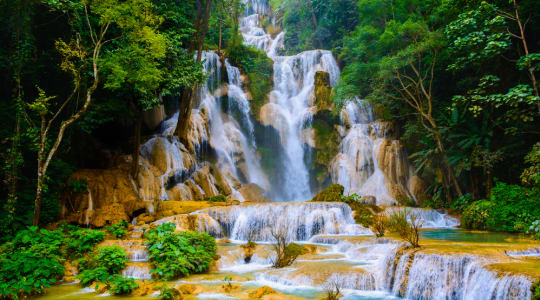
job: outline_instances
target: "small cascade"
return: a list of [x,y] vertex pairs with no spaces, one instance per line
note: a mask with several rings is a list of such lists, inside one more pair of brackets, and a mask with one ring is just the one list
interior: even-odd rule
[[405,252],[399,259],[394,269],[387,269],[388,274],[391,274],[391,279],[388,283],[393,285],[386,286],[395,294],[407,298],[416,299],[529,299],[531,295],[530,289],[531,283],[525,276],[504,275],[500,276],[484,268],[481,260],[472,256],[442,256],[444,255]]
[[88,189],[88,207],[85,213],[85,221],[87,228],[90,224],[91,218],[92,217],[94,212],[92,194],[90,189]]
[[447,213],[443,213],[436,210],[430,209],[417,208],[401,207],[387,207],[383,213],[384,215],[389,216],[400,211],[404,211],[409,213],[409,216],[414,215],[421,223],[421,228],[451,228],[456,227],[460,225],[460,221],[458,219],[448,215]]
[[348,130],[339,146],[339,152],[330,164],[332,182],[343,185],[345,189],[344,193],[348,195],[356,193],[361,196],[375,196],[378,205],[397,205],[399,200],[416,200],[415,194],[411,192],[413,183],[411,179],[413,175],[411,170],[409,170],[407,158],[398,141],[392,139],[392,130],[390,124],[376,121],[370,104],[357,98],[347,102],[341,113],[341,119],[343,124]]
[[510,251],[506,251],[506,253],[508,256],[517,257],[539,257],[540,259],[540,247],[536,247],[538,248],[531,248],[526,250]]
[[107,240],[101,244],[105,246],[117,245],[123,248],[126,252],[128,256],[129,261],[126,266],[122,273],[122,276],[137,279],[151,279],[152,277],[150,272],[151,268],[150,264],[148,261],[148,252],[145,245],[143,239],[129,239],[125,240]]
[[207,214],[221,225],[223,235],[234,240],[247,240],[249,236],[255,236],[254,240],[261,241],[273,241],[272,230],[277,224],[283,224],[286,228],[286,232],[288,240],[304,241],[318,234],[368,235],[372,232],[355,223],[350,207],[342,203],[265,203],[261,204],[210,208],[201,210],[196,214]]

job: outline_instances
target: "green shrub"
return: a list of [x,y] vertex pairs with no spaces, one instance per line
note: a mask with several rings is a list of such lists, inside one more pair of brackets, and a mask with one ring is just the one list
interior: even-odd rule
[[510,185],[502,182],[498,182],[493,189],[490,201],[494,204],[490,213],[490,217],[487,221],[487,229],[495,231],[520,232],[525,232],[533,221],[540,219],[540,189],[535,188],[529,189],[516,185]]
[[216,195],[208,198],[207,201],[212,202],[226,202],[227,200],[226,196],[225,196],[221,194],[217,195]]
[[133,278],[126,278],[119,275],[113,275],[109,280],[107,283],[108,288],[111,293],[115,295],[122,295],[129,294],[138,287],[138,285]]
[[460,197],[459,197],[452,202],[451,207],[453,210],[461,212],[474,201],[471,194],[468,193]]
[[65,252],[62,248],[64,241],[64,237],[61,231],[50,231],[34,227],[30,227],[26,230],[19,231],[12,241],[3,244],[0,248],[0,298],[17,298],[23,295],[41,293],[43,289],[50,286],[63,276],[64,270],[63,264],[64,260]]
[[231,47],[228,51],[228,57],[231,64],[240,68],[247,76],[249,80],[247,86],[254,100],[250,102],[252,108],[252,112],[254,115],[258,115],[260,108],[264,105],[266,97],[271,91],[273,88],[273,61],[263,52],[253,47],[244,45],[239,45],[236,47]]
[[159,300],[171,300],[178,299],[181,294],[177,289],[168,287],[165,285],[163,285],[160,290]]
[[540,240],[540,220],[535,220],[529,227],[526,233],[531,235],[531,237],[535,239]]
[[411,246],[415,248],[420,247],[419,242],[419,234],[422,223],[419,218],[408,210],[402,209],[393,214],[390,218],[389,226],[393,231],[397,232],[400,237],[411,244]]
[[470,229],[487,230],[487,220],[492,217],[491,214],[492,208],[494,205],[492,202],[484,200],[474,202],[465,208],[462,215],[461,220],[462,225],[466,228]]
[[120,239],[125,237],[127,233],[128,222],[125,220],[123,220],[113,225],[109,226],[106,227],[107,232],[109,232],[109,233],[117,238],[121,238]]
[[312,201],[317,202],[347,202],[350,200],[354,200],[355,195],[352,195],[347,197],[343,197],[344,187],[338,184],[331,184],[325,189],[319,192],[312,200]]
[[110,275],[105,267],[98,267],[94,269],[87,269],[79,273],[77,277],[79,278],[80,282],[79,284],[83,287],[86,287],[90,285],[95,282],[105,282],[109,279]]
[[71,225],[64,224],[60,225],[60,228],[66,236],[66,249],[69,257],[73,259],[82,257],[84,253],[86,253],[91,250],[99,243],[104,240],[105,236],[104,232],[98,230],[88,229],[82,229],[79,227]]
[[126,263],[128,260],[127,254],[123,248],[117,245],[111,246],[102,246],[95,250],[93,254],[86,259],[81,260],[80,266],[84,269],[96,269],[101,267],[105,268],[106,272],[110,274],[119,274],[125,267]]
[[149,254],[149,259],[155,267],[151,272],[158,278],[166,280],[171,280],[182,276],[186,276],[190,274],[206,272],[209,268],[216,255],[217,246],[214,238],[206,233],[190,232],[184,232],[174,233],[175,225],[171,223],[167,223],[152,229],[145,233]]
[[531,299],[534,300],[540,300],[540,280],[537,280],[531,287],[532,296]]

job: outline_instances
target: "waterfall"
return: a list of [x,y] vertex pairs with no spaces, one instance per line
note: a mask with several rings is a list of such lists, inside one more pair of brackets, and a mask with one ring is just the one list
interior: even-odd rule
[[[422,253],[412,254],[408,252],[400,258],[394,274],[394,285],[390,288],[395,293],[410,299],[523,299],[529,299],[531,295],[530,288],[531,282],[524,276],[505,275],[501,276],[484,268],[481,259],[471,256],[448,256]],[[408,267],[410,255],[414,255],[414,259]]]
[[414,215],[421,223],[421,228],[450,228],[459,226],[460,223],[458,219],[447,215],[447,213],[431,209],[414,208],[396,207],[387,207],[383,213],[384,215],[389,216],[400,211],[407,211],[410,215]]
[[409,168],[406,156],[401,150],[399,142],[391,139],[391,129],[388,123],[379,122],[375,120],[372,108],[368,102],[356,98],[346,102],[341,113],[341,119],[343,124],[348,130],[339,146],[339,152],[333,160],[330,165],[332,182],[344,185],[344,194],[349,195],[355,193],[361,196],[375,196],[377,205],[398,205],[397,198],[416,200],[414,194],[410,191],[412,172]]
[[198,211],[197,214],[207,214],[220,225],[222,234],[234,240],[247,240],[251,236],[258,241],[273,241],[272,230],[276,225],[283,224],[286,228],[286,235],[289,240],[304,241],[318,234],[370,235],[372,232],[355,223],[350,207],[343,203],[270,203],[224,207],[209,208]]

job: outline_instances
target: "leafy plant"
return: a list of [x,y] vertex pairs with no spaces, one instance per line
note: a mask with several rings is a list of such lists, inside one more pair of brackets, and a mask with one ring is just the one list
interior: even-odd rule
[[206,272],[209,268],[216,255],[217,246],[214,238],[206,233],[190,232],[184,232],[174,233],[175,225],[171,223],[167,223],[152,229],[145,233],[149,254],[149,259],[155,267],[151,272],[157,277],[164,280],[170,280],[187,275]]
[[70,258],[79,258],[83,256],[83,254],[91,250],[99,243],[104,240],[105,236],[104,232],[98,230],[86,229],[82,229],[76,226],[70,225],[64,223],[59,227],[66,235],[66,247],[68,254]]
[[90,285],[95,282],[105,282],[109,279],[110,275],[105,267],[98,267],[94,269],[87,269],[79,273],[79,275],[77,276],[80,280],[80,285],[84,287],[86,287]]
[[126,236],[127,232],[128,222],[125,220],[123,220],[117,223],[106,227],[107,232],[109,232],[109,233],[117,238],[123,238]]
[[471,194],[466,194],[460,197],[459,197],[452,202],[451,207],[454,210],[458,211],[462,211],[473,202],[473,199]]
[[531,235],[531,237],[535,239],[540,240],[540,220],[535,220],[529,227],[526,233]]
[[403,209],[394,213],[390,218],[390,226],[393,230],[397,232],[400,237],[411,244],[411,246],[415,248],[420,247],[419,242],[419,231],[422,225],[422,221],[414,214],[409,211],[411,210]]
[[277,225],[271,230],[271,234],[275,241],[275,244],[272,246],[276,255],[276,257],[272,260],[272,264],[274,268],[281,268],[289,266],[293,264],[297,257],[303,253],[304,247],[300,245],[290,242],[287,236],[287,231],[285,225]]
[[68,180],[67,187],[69,188],[75,193],[80,193],[87,192],[88,190],[88,182],[85,180],[70,180],[69,182]]
[[119,275],[113,275],[109,280],[107,283],[108,288],[111,293],[115,295],[122,295],[129,294],[138,287],[138,285],[133,278],[126,278]]
[[168,287],[169,286],[163,285],[160,290],[160,294],[158,298],[160,300],[171,300],[178,299],[181,294],[177,289]]
[[19,231],[12,241],[3,244],[0,248],[0,298],[13,298],[17,299],[19,296],[38,293],[42,292],[44,288],[49,287],[62,277],[64,270],[63,264],[65,253],[62,247],[64,241],[64,237],[60,231],[50,231],[34,227],[30,227],[26,230]]
[[208,198],[207,201],[212,202],[226,202],[227,200],[227,199],[224,195],[220,194],[218,195],[216,195]]
[[532,285],[531,286],[532,297],[530,298],[533,300],[540,300],[540,280],[538,280]]
[[483,230],[487,229],[487,224],[486,226],[487,221],[490,216],[491,209],[494,203],[484,200],[474,202],[467,207],[463,212],[462,216],[461,221],[464,227],[470,229],[478,229]]
[[386,216],[380,215],[376,215],[373,219],[372,225],[370,227],[371,230],[375,233],[376,237],[383,237],[388,229],[390,225],[390,221]]

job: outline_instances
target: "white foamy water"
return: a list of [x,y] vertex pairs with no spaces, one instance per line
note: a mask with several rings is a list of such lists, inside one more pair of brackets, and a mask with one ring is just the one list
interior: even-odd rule
[[207,214],[220,224],[222,230],[229,239],[236,240],[246,240],[253,231],[256,241],[274,241],[271,232],[276,224],[285,224],[288,240],[301,241],[307,240],[316,234],[370,235],[371,231],[355,223],[350,207],[343,203],[313,203],[267,203],[203,209],[197,213]]
[[383,213],[384,215],[389,216],[400,211],[404,211],[409,213],[409,215],[414,215],[421,223],[421,228],[451,228],[459,226],[460,222],[457,218],[450,216],[446,213],[431,209],[416,208],[402,207],[387,207]]

